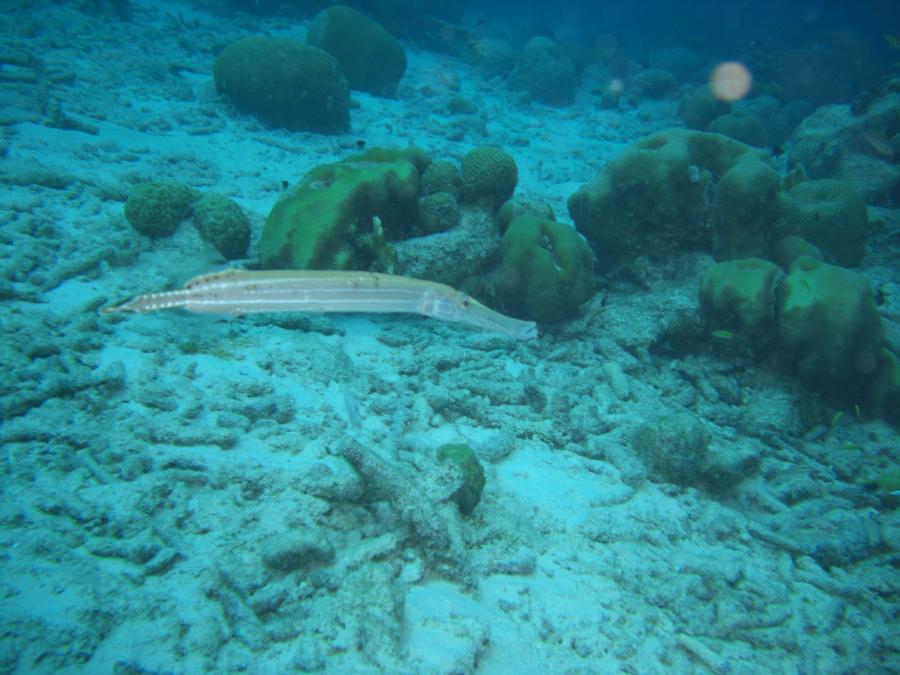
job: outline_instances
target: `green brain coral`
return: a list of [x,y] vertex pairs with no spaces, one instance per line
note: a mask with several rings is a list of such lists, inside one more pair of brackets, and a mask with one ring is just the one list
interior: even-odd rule
[[203,239],[217,249],[225,259],[230,260],[246,257],[251,232],[250,221],[237,203],[225,196],[211,193],[202,196],[194,205],[192,222]]
[[493,208],[497,208],[512,196],[517,183],[518,171],[514,159],[500,147],[484,146],[473,149],[463,158],[461,166],[462,199],[467,202],[484,203]]
[[420,228],[423,233],[430,234],[445,231],[453,227],[459,222],[460,216],[459,208],[454,196],[446,192],[436,192],[424,197],[421,201],[419,210]]
[[173,181],[159,181],[139,185],[132,189],[125,205],[125,216],[129,223],[140,233],[154,237],[168,236],[174,232],[180,222],[191,214],[193,203],[199,198],[199,193],[191,188]]
[[[415,148],[399,150],[373,148],[362,155],[352,156],[335,163],[320,165],[311,170],[300,183],[277,202],[268,216],[259,244],[260,261],[263,268],[328,269],[368,269],[373,262],[388,255],[380,232],[389,240],[408,237],[417,220],[419,176],[431,160],[425,152]],[[376,217],[381,226],[374,227]]]
[[485,478],[483,469],[477,457],[468,445],[462,444],[447,444],[438,448],[436,454],[439,461],[452,463],[459,469],[462,475],[462,484],[453,496],[462,514],[470,515],[479,502],[485,485]]
[[498,296],[512,312],[541,322],[554,322],[573,316],[580,305],[593,295],[595,288],[592,257],[589,247],[573,227],[535,216],[527,214],[512,219],[501,241],[502,266],[494,281],[494,288]]
[[422,196],[427,196],[437,192],[443,192],[451,194],[454,198],[458,198],[460,190],[460,173],[458,168],[452,162],[444,161],[435,161],[430,164],[422,175],[421,192]]

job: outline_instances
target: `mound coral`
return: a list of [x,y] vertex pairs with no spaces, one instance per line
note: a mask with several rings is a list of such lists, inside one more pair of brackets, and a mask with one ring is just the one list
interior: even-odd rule
[[642,253],[666,255],[672,248],[697,248],[711,250],[718,259],[745,257],[764,257],[767,253],[771,225],[777,217],[780,179],[767,154],[720,134],[674,129],[655,134],[631,145],[612,161],[592,180],[569,197],[569,211],[579,231],[583,232],[600,259],[621,262]]
[[752,338],[763,338],[775,323],[775,282],[780,272],[778,266],[769,261],[756,258],[748,258],[717,263],[705,272],[701,285],[700,294],[701,306],[711,323],[713,329],[732,329]]
[[406,55],[399,42],[378,23],[353,8],[343,5],[333,5],[318,13],[310,23],[306,40],[307,44],[322,49],[334,57],[340,65],[352,89],[366,91],[377,95],[394,96],[397,85],[407,67]]
[[238,109],[255,115],[269,124],[293,130],[304,130],[323,133],[339,133],[349,129],[350,94],[347,80],[335,59],[325,51],[287,38],[256,36],[241,39],[231,43],[217,57],[214,64],[214,76],[217,89],[230,97]]
[[502,266],[494,281],[494,288],[497,295],[510,310],[528,318],[541,322],[554,322],[573,316],[580,305],[589,299],[594,293],[593,259],[588,246],[573,227],[531,215],[522,215],[511,221],[501,241]]
[[782,345],[795,361],[799,374],[807,381],[825,390],[832,390],[848,395],[861,387],[865,379],[878,369],[884,338],[880,316],[867,281],[858,273],[822,262],[804,255],[795,261],[781,287],[778,311],[778,328]]
[[816,246],[831,260],[842,266],[854,266],[860,263],[864,255],[869,229],[866,205],[859,193],[849,183],[831,179],[802,181],[780,196],[780,216],[775,229],[780,236],[795,235],[803,238]]

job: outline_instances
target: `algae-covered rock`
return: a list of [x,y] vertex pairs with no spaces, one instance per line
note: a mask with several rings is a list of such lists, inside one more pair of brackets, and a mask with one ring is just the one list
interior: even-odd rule
[[373,148],[363,154],[349,157],[339,162],[317,166],[306,175],[301,182],[278,201],[268,216],[259,244],[260,261],[263,268],[328,269],[367,269],[384,256],[385,242],[409,236],[417,223],[420,174],[431,160],[422,150],[411,148],[399,150]]
[[325,539],[323,533],[317,530],[302,532],[290,532],[269,537],[263,544],[261,553],[264,564],[271,569],[281,572],[290,572],[306,567],[331,563],[334,558],[334,549]]
[[589,299],[595,291],[592,256],[588,246],[573,227],[530,215],[522,215],[512,220],[501,241],[502,265],[494,280],[495,292],[509,312],[541,322],[554,322],[576,315],[579,306]]
[[246,257],[251,232],[249,220],[239,205],[228,197],[213,193],[206,193],[194,204],[192,222],[202,238],[218,250],[226,260],[232,260]]
[[465,202],[485,204],[496,209],[512,196],[518,180],[518,170],[514,159],[501,148],[493,146],[482,146],[474,149],[465,155],[461,164],[461,174],[462,198]]
[[457,504],[461,513],[465,515],[470,515],[479,502],[485,485],[485,478],[483,469],[477,457],[468,445],[462,444],[447,444],[438,448],[436,453],[438,461],[451,463],[457,467],[462,475],[462,484],[452,497]]
[[780,272],[778,266],[769,261],[756,258],[748,258],[717,263],[706,271],[702,279],[700,293],[701,306],[713,329],[725,329],[734,330],[748,337],[758,339],[764,337],[774,325],[776,300],[774,290],[776,280]]
[[304,130],[323,133],[339,133],[348,130],[350,102],[349,87],[337,61],[325,51],[288,38],[256,36],[241,39],[231,43],[217,57],[214,64],[214,74],[217,90],[229,96],[238,109],[255,115],[269,124],[293,130]]
[[[897,161],[898,151],[896,140],[900,130],[900,91],[896,91],[896,77],[893,86],[887,81],[885,92],[869,102],[865,109],[855,109],[845,104],[822,105],[804,117],[792,134],[789,155],[791,167],[802,166],[810,178],[817,179],[831,178],[846,182],[859,191],[867,204],[892,207],[900,202],[900,165]],[[859,99],[864,99],[878,90],[872,89]]]
[[778,310],[778,329],[783,348],[789,354],[799,373],[807,382],[847,397],[856,396],[878,366],[884,339],[881,320],[866,278],[858,273],[804,256],[795,261],[781,286]]
[[460,222],[450,229],[425,236],[416,236],[392,243],[398,259],[398,273],[409,277],[432,280],[462,289],[490,306],[494,304],[489,296],[482,291],[488,264],[497,259],[499,250],[499,237],[496,230],[496,225],[489,213],[476,209],[460,210]]
[[201,193],[185,185],[172,181],[158,181],[138,185],[131,190],[125,205],[125,217],[136,231],[152,237],[170,236],[175,230],[180,222],[190,215],[194,203]]
[[780,214],[776,229],[779,236],[797,235],[815,245],[832,261],[843,266],[854,266],[860,263],[865,253],[865,246],[869,231],[866,205],[859,193],[849,183],[831,179],[802,181],[780,196]]
[[641,254],[668,256],[672,249],[711,249],[717,259],[766,256],[771,226],[777,215],[777,195],[781,181],[767,154],[719,134],[674,129],[655,134],[630,145],[592,180],[570,196],[568,203],[570,213],[579,231],[584,233],[600,260],[622,262]]
[[336,59],[347,78],[352,89],[365,91],[378,95],[393,96],[407,66],[406,55],[400,43],[378,23],[355,9],[344,5],[333,5],[317,13],[309,25],[306,42],[325,51]]

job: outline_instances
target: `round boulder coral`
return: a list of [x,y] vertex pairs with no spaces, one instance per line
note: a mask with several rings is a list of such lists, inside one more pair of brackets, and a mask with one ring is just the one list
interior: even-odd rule
[[595,288],[592,256],[588,245],[571,226],[530,215],[522,215],[512,220],[501,241],[503,265],[494,282],[495,292],[511,312],[541,322],[554,322],[573,316],[581,305],[593,295]]
[[636,431],[632,440],[632,448],[647,467],[652,480],[671,483],[684,486],[696,484],[701,474],[707,465],[708,436],[702,421],[688,413],[679,413],[642,424]]
[[423,196],[427,196],[437,192],[442,192],[449,193],[458,199],[460,192],[460,174],[459,170],[454,163],[446,161],[434,161],[425,170],[421,178],[421,182],[420,191]]
[[228,260],[239,259],[246,256],[250,235],[250,222],[238,204],[225,196],[209,193],[199,199],[194,206],[192,222],[202,238],[214,247]]
[[125,217],[137,232],[153,237],[169,236],[174,232],[180,222],[190,215],[193,203],[197,200],[199,193],[191,188],[173,181],[159,181],[138,185],[131,191],[125,205]]
[[484,146],[473,149],[463,159],[461,165],[462,200],[472,203],[483,203],[496,209],[512,196],[518,180],[518,171],[514,159],[500,147]]
[[527,43],[508,79],[507,85],[514,90],[527,91],[534,100],[548,105],[557,106],[567,105],[573,101],[577,82],[576,70],[570,59],[559,45],[551,39],[541,36],[535,36]]
[[423,232],[428,234],[445,231],[453,227],[459,222],[460,216],[459,208],[454,196],[446,192],[436,192],[420,200],[419,213],[420,228]]
[[884,340],[884,332],[880,316],[866,278],[856,272],[824,263],[808,256],[801,256],[793,264],[781,287],[778,311],[778,327],[782,345],[803,378],[812,384],[846,395],[857,393],[863,385],[865,379],[877,369]]
[[352,89],[365,91],[378,95],[394,96],[399,81],[406,70],[407,62],[405,53],[399,42],[378,23],[353,8],[342,5],[334,5],[319,12],[310,23],[306,40],[309,45],[323,49],[335,58],[345,73]]
[[304,130],[323,133],[339,133],[349,129],[350,94],[347,80],[335,59],[327,52],[291,39],[258,36],[240,39],[228,45],[215,60],[214,75],[217,89],[229,96],[240,110],[253,114],[269,124],[293,130]]

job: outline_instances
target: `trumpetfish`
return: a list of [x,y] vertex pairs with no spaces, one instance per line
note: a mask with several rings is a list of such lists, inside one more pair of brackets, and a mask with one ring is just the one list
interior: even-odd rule
[[103,314],[131,312],[144,313],[173,308],[183,308],[193,312],[236,315],[265,312],[368,313],[410,313],[498,332],[520,340],[537,338],[537,327],[534,322],[519,320],[494,311],[462,292],[441,283],[388,274],[354,271],[276,270],[257,271],[229,269],[197,276],[189,280],[182,289],[142,294],[123,303],[102,309]]

